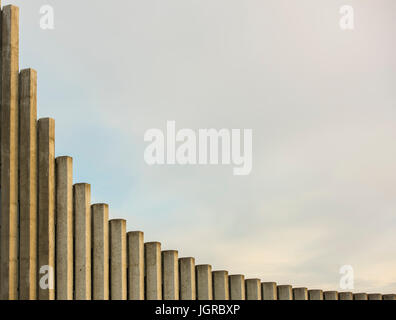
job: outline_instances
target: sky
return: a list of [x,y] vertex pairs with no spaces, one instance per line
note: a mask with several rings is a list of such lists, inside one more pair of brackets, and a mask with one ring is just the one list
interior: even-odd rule
[[[284,284],[339,291],[340,266],[353,266],[355,291],[396,293],[396,87],[396,2],[392,0],[298,0],[130,0],[68,0],[2,0],[3,5],[14,4],[20,7],[20,67],[38,70],[38,115],[56,118],[56,156],[68,155],[74,158],[74,181],[92,184],[92,203],[110,203],[110,218],[126,218],[128,231],[144,230],[146,241],[160,241],[164,250],[177,249],[180,257],[196,257],[196,264],[211,264],[213,269]],[[233,176],[231,166],[148,166],[144,161],[144,133],[151,128],[165,129],[167,120],[176,121],[177,128],[253,129],[253,170],[249,176]],[[48,4],[54,7],[55,29],[46,31],[40,28],[40,7]],[[355,13],[355,30],[340,30],[340,8],[351,4]]]

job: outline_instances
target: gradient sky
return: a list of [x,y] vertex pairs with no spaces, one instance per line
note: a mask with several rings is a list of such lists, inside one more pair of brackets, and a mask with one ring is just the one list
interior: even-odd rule
[[[111,0],[51,0],[2,0],[3,5],[12,3],[21,7],[21,68],[32,67],[38,70],[39,86],[39,116],[56,118],[56,154],[73,156],[75,181],[92,183],[92,202],[109,202],[111,218],[127,218],[129,230],[143,230],[147,241],[160,241],[165,249],[178,249],[180,256],[195,256],[197,264],[210,263],[214,268],[295,286],[338,290],[341,265],[353,265],[356,290],[396,292],[396,67],[396,2],[392,0],[298,0]],[[152,128],[165,129],[167,120],[176,120],[177,128],[246,128],[254,130],[252,175],[245,177],[232,176],[232,166],[172,166],[148,167],[143,160],[145,130]],[[346,4],[354,6],[356,19],[355,31],[340,31],[340,7]],[[47,3],[55,8],[55,31],[41,30],[39,8]]]

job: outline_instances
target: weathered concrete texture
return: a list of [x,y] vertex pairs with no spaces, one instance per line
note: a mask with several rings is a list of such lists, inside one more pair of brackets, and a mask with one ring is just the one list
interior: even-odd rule
[[292,286],[290,285],[281,285],[277,287],[277,290],[278,300],[293,300],[293,295]]
[[187,257],[189,258],[179,258],[179,267],[180,289],[180,300],[196,300],[196,286],[195,263],[195,258]]
[[212,272],[213,280],[213,300],[229,300],[229,287],[228,272],[226,271],[214,271]]
[[246,287],[246,300],[262,300],[261,287],[261,280],[259,279],[248,279],[245,281]]
[[338,295],[338,299],[341,300],[353,300],[353,293],[351,292],[340,292]]
[[110,220],[109,224],[110,242],[110,277],[111,281],[110,286],[110,292],[111,300],[127,300],[127,261],[126,250],[126,220],[120,219],[115,220]]
[[5,300],[18,300],[18,249],[19,245],[18,204],[18,158],[19,148],[18,141],[19,135],[18,128],[19,68],[19,8],[12,6],[4,6],[2,14],[2,63],[1,74],[2,81],[1,100],[1,107],[0,111],[1,117],[1,195],[0,204],[1,208],[0,223],[0,299]]
[[146,300],[162,300],[162,282],[161,249],[161,244],[158,242],[150,242],[145,244],[145,266],[146,288]]
[[19,257],[20,264],[19,269],[19,300],[35,300],[37,297],[37,74],[35,70],[31,69],[26,69],[21,71],[19,78],[19,101],[20,105],[19,116],[19,137],[20,141],[19,152],[19,202],[20,206],[19,211],[20,224]]
[[382,296],[383,300],[396,300],[396,294],[386,294]]
[[368,300],[382,300],[382,294],[368,294]]
[[308,292],[308,296],[309,300],[323,300],[323,291],[321,290],[314,289],[316,290],[309,290]]
[[324,300],[338,300],[338,292],[336,291],[328,291],[324,292]]
[[246,298],[246,294],[245,279],[244,275],[230,275],[229,278],[229,284],[230,300],[245,300]]
[[131,232],[127,233],[128,267],[128,300],[144,300],[145,297],[144,292],[144,233],[139,231]]
[[92,300],[109,300],[109,241],[110,243],[109,234],[109,206],[106,204],[95,204],[91,206],[92,218]]
[[70,157],[58,157],[56,160],[56,266],[56,294],[57,300],[73,300],[73,272],[74,274],[73,255],[73,159]]
[[294,288],[293,291],[293,300],[308,300],[308,289],[306,288]]
[[275,282],[263,282],[261,286],[262,290],[262,300],[277,300],[277,283]]
[[209,265],[197,265],[196,268],[197,293],[197,300],[213,300],[213,295],[212,274],[212,267]]
[[39,281],[38,296],[40,300],[55,300],[55,207],[55,123],[54,119],[46,118],[38,120],[38,263]]
[[368,300],[368,295],[365,293],[357,293],[353,295],[355,301],[356,300]]
[[167,251],[162,251],[162,271],[163,291],[163,295],[162,300],[179,300],[179,270],[178,251],[172,250]]

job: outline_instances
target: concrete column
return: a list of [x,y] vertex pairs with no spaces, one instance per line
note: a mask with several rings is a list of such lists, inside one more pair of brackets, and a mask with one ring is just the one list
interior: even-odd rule
[[368,300],[382,300],[382,294],[368,294]]
[[323,300],[323,291],[321,290],[309,290],[308,293],[309,300]]
[[162,251],[162,273],[163,289],[163,293],[162,300],[179,300],[179,270],[178,251],[172,250],[167,251]]
[[128,300],[144,300],[145,296],[144,287],[144,233],[139,231],[134,232],[130,232],[127,234],[128,258]]
[[197,265],[196,268],[197,291],[197,300],[213,300],[213,295],[212,274],[212,267],[209,265]]
[[0,205],[1,209],[0,222],[0,299],[5,300],[14,300],[18,299],[18,249],[19,245],[18,182],[19,133],[18,128],[19,109],[18,105],[19,77],[19,9],[14,6],[4,6],[2,14],[2,62],[1,75],[2,81],[0,117],[1,121],[1,188]]
[[40,300],[55,300],[55,155],[55,123],[54,119],[46,118],[38,120],[38,264],[39,280],[38,296]]
[[277,300],[277,284],[274,282],[263,282],[261,286],[262,290],[262,299],[265,300]]
[[214,271],[212,272],[213,280],[213,299],[216,300],[229,300],[229,287],[228,272],[226,271]]
[[308,292],[307,288],[294,288],[293,291],[293,300],[308,300]]
[[146,288],[146,300],[162,300],[162,282],[161,249],[161,244],[158,242],[150,242],[145,244],[145,266]]
[[292,287],[291,285],[281,285],[277,287],[277,290],[278,300],[293,300],[293,296]]
[[248,279],[245,281],[246,287],[246,300],[262,300],[261,289],[261,280],[259,279]]
[[91,206],[92,220],[92,300],[109,300],[109,251],[109,208],[107,204],[95,204]]
[[245,279],[244,275],[230,275],[229,278],[229,284],[230,300],[245,300],[246,298],[246,294]]
[[19,152],[19,201],[20,235],[19,248],[20,256],[19,279],[19,300],[35,300],[37,297],[37,74],[35,70],[31,69],[26,69],[21,71],[19,78],[19,101],[20,105],[19,116],[19,137],[20,141]]
[[73,159],[70,157],[58,157],[56,160],[56,241],[56,292],[57,300],[73,300],[73,268],[74,264],[73,249]]
[[336,291],[328,291],[324,292],[324,300],[338,300],[338,292]]
[[74,236],[75,266],[74,274],[75,280],[75,300],[91,300],[91,202],[91,185],[84,183],[74,184],[74,192],[73,196],[74,206],[74,228],[75,232]]
[[356,300],[368,300],[368,297],[366,293],[358,293],[353,295],[355,301]]
[[196,300],[196,284],[195,263],[195,259],[190,257],[186,258],[179,258],[179,268],[180,290],[180,300]]
[[353,300],[353,293],[351,292],[340,292],[338,296],[338,299],[341,300]]
[[116,220],[110,220],[109,224],[110,240],[110,287],[111,291],[110,292],[112,300],[127,300],[127,272],[126,249],[126,220],[118,219]]
[[382,296],[383,300],[396,300],[396,294],[386,294]]

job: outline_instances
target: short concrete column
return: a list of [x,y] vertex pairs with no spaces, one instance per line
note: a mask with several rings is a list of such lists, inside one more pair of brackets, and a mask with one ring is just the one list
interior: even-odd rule
[[179,268],[178,251],[172,250],[162,251],[162,273],[163,289],[163,293],[162,300],[179,300]]
[[245,283],[246,287],[246,300],[262,300],[261,289],[261,280],[259,279],[246,279]]
[[139,231],[129,232],[127,235],[128,257],[128,300],[144,300],[145,296],[144,289],[144,233]]
[[196,300],[196,284],[195,263],[195,259],[190,257],[185,258],[179,258],[179,268],[180,290],[180,300]]
[[197,291],[197,300],[213,300],[213,295],[212,274],[212,267],[209,265],[197,265],[196,268]]
[[20,231],[19,252],[20,256],[19,277],[19,300],[35,300],[37,297],[37,74],[35,70],[31,69],[26,69],[21,71],[19,78],[20,91],[19,130],[19,172],[19,207]]
[[127,300],[127,271],[126,228],[126,220],[121,219],[109,220],[110,251],[110,296],[111,300]]
[[56,294],[57,300],[73,300],[73,265],[74,267],[73,256],[73,159],[70,157],[58,157],[56,160],[56,242]]
[[161,244],[158,242],[150,242],[145,244],[145,264],[146,286],[146,300],[162,300],[162,282],[161,249]]
[[293,300],[308,300],[308,292],[307,288],[294,288],[293,291]]
[[396,300],[396,294],[386,294],[382,296],[383,300]]
[[382,294],[375,293],[373,294],[368,294],[368,300],[382,300]]
[[277,287],[277,290],[278,300],[293,300],[293,296],[292,287],[291,285],[281,285]]
[[106,204],[95,204],[91,206],[92,218],[92,300],[109,300],[109,240],[109,206]]
[[314,290],[309,290],[308,293],[309,300],[323,300],[323,291],[321,290],[316,289]]
[[351,292],[340,292],[338,296],[338,299],[341,300],[353,300],[353,293]]
[[229,284],[230,300],[245,300],[246,298],[246,294],[245,279],[244,275],[230,275],[229,278]]
[[75,266],[74,274],[75,280],[75,300],[91,300],[91,188],[89,184],[84,183],[74,184],[73,192],[74,212],[74,228],[75,232],[74,236]]
[[356,300],[368,300],[368,297],[366,293],[357,293],[353,295],[355,301]]
[[338,300],[338,292],[336,291],[325,291],[324,294],[324,300]]
[[226,271],[214,271],[212,272],[213,280],[213,299],[216,300],[229,300],[229,287],[228,272]]
[[277,283],[275,282],[263,282],[261,286],[262,290],[262,299],[265,300],[277,300]]
[[[55,123],[54,119],[47,118],[38,120],[38,264],[39,280],[38,296],[40,300],[55,300],[55,155]],[[48,281],[39,281],[45,279],[46,276]]]

